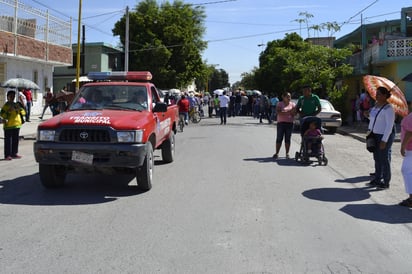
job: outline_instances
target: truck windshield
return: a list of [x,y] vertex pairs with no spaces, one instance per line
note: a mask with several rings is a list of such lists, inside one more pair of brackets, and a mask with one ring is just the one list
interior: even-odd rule
[[148,98],[146,86],[141,86],[135,85],[131,86],[123,85],[103,85],[101,86],[94,85],[90,86],[84,86],[75,97],[70,107],[70,110],[87,109],[102,109],[106,108],[115,109],[122,109],[143,111],[148,109]]

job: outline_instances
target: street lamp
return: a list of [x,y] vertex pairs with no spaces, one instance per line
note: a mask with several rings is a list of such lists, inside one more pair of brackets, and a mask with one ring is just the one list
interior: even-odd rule
[[[257,45],[258,47],[262,47],[266,45],[262,43]],[[263,51],[263,47],[261,50],[261,54]]]

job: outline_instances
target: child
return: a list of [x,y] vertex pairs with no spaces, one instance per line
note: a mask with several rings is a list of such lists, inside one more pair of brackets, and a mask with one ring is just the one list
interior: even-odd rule
[[320,129],[317,128],[316,122],[312,122],[309,124],[309,128],[305,131],[304,136],[304,137],[307,142],[307,147],[309,155],[311,152],[312,154],[312,150],[317,152],[319,148],[318,145],[320,144],[320,140],[323,138]]

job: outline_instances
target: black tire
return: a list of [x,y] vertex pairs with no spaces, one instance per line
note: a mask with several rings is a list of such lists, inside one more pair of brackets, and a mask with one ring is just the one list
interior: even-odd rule
[[149,141],[146,145],[146,153],[144,161],[142,166],[137,168],[136,173],[136,179],[138,186],[139,189],[145,191],[150,190],[152,187],[153,170],[154,164],[154,160],[153,149],[152,145]]
[[67,174],[66,168],[64,166],[56,165],[51,165],[39,164],[39,173],[41,182],[44,187],[49,188],[56,188],[61,187],[64,185],[66,176]]
[[324,166],[327,166],[328,162],[328,160],[324,155],[323,158],[323,162]]
[[193,123],[199,123],[201,121],[201,117],[199,112],[197,111],[193,113],[192,120]]
[[169,138],[163,142],[161,149],[162,151],[162,156],[163,162],[168,163],[170,163],[174,161],[175,149],[175,136],[173,132],[171,132]]

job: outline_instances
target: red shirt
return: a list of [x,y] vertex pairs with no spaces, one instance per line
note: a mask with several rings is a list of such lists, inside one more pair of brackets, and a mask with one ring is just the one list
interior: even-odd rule
[[189,112],[189,104],[190,106],[188,99],[186,98],[179,100],[177,104],[179,108],[179,112]]
[[31,103],[32,99],[32,94],[31,90],[27,89],[26,89],[22,91],[24,92],[23,93],[25,96],[27,101],[29,102],[30,101]]

